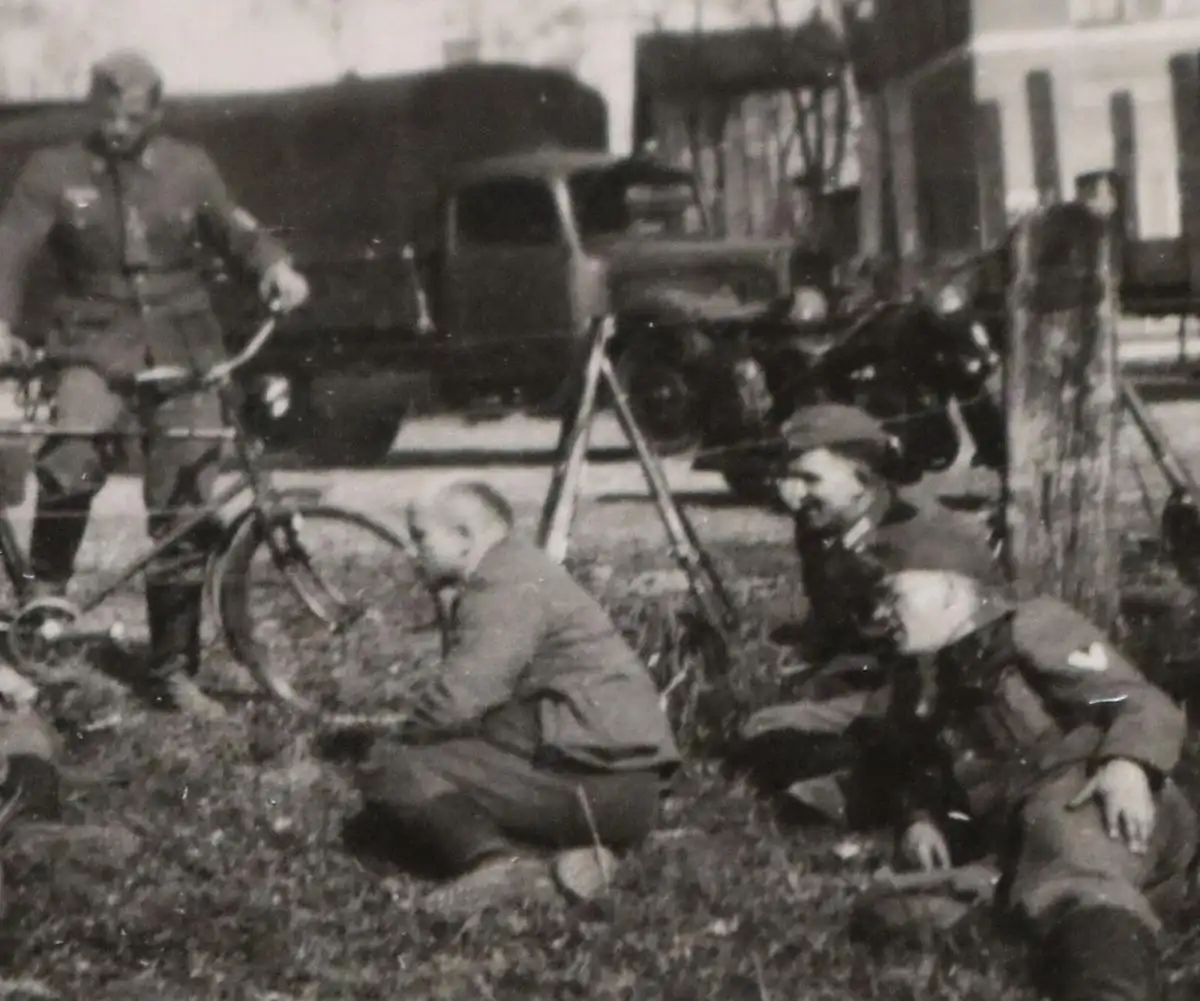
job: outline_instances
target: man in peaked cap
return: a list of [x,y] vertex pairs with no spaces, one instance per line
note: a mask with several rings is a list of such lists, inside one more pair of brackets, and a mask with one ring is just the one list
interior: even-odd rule
[[[1196,810],[1173,779],[1187,736],[1186,712],[1151,682],[1094,623],[1060,600],[1040,597],[1010,605],[967,577],[941,572],[941,602],[926,602],[927,583],[904,571],[889,582],[896,622],[893,697],[888,711],[896,759],[902,762],[891,801],[902,863],[931,872],[974,861],[955,844],[994,855],[1000,877],[996,898],[1001,914],[1034,945],[1043,987],[1053,1001],[1157,1001],[1164,996],[1157,939],[1165,920],[1184,899],[1197,850]],[[892,907],[880,924],[904,927],[904,909]],[[970,837],[952,836],[954,826],[972,828]]]
[[[141,54],[120,50],[93,67],[89,97],[91,128],[76,142],[40,149],[26,163],[0,216],[0,361],[9,359],[23,348],[14,336],[28,264],[47,245],[61,274],[55,325],[46,338],[49,353],[70,352],[73,364],[60,372],[55,401],[57,419],[66,425],[96,427],[98,438],[50,438],[37,458],[39,496],[30,545],[35,594],[61,594],[71,576],[92,503],[114,465],[114,449],[102,432],[119,427],[132,401],[116,391],[113,379],[159,365],[207,369],[224,357],[223,339],[203,278],[204,248],[215,251],[258,281],[260,294],[287,311],[307,298],[307,284],[292,266],[285,250],[233,199],[212,159],[201,149],[161,133],[163,84],[159,71]],[[156,700],[207,717],[219,715],[219,706],[203,694],[193,680],[199,662],[202,580],[206,543],[198,534],[175,545],[146,571],[151,646],[148,685]],[[220,400],[212,393],[199,393],[162,400],[139,413],[148,438],[144,493],[151,536],[162,539],[209,498],[218,469],[219,448],[214,442],[170,436],[172,429],[211,429],[221,424]]]
[[984,531],[972,531],[944,509],[922,510],[902,497],[890,473],[896,454],[894,441],[878,421],[858,408],[840,404],[821,404],[799,410],[783,426],[772,456],[778,494],[795,517],[795,539],[808,615],[800,629],[789,630],[807,669],[799,676],[799,701],[761,709],[747,720],[741,732],[748,760],[770,785],[786,788],[788,801],[816,819],[841,825],[871,825],[878,821],[876,786],[887,786],[887,771],[870,765],[888,695],[875,652],[873,612],[877,590],[887,575],[902,570],[950,570],[1000,584],[1002,575]]

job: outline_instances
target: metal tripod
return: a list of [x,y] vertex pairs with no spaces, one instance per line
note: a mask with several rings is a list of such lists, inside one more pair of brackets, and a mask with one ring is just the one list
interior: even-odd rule
[[564,419],[556,454],[555,469],[542,514],[538,537],[539,545],[560,563],[565,557],[577,508],[592,426],[602,384],[608,388],[616,416],[635,453],[669,539],[674,560],[687,577],[691,596],[702,620],[724,649],[740,625],[738,612],[716,568],[700,542],[692,524],[671,493],[663,468],[639,429],[623,389],[615,375],[607,349],[615,328],[612,316],[595,319],[588,334],[586,360],[576,386],[574,406]]

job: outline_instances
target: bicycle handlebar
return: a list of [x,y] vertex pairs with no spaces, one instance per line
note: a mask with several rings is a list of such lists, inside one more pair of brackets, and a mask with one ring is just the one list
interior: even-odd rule
[[[272,303],[267,316],[244,347],[234,356],[203,371],[190,370],[181,366],[156,366],[126,378],[135,387],[162,386],[173,382],[177,391],[185,388],[206,388],[225,382],[232,374],[259,354],[275,331],[285,311]],[[50,354],[40,350],[26,358],[0,364],[0,380],[18,379],[28,381],[48,373],[70,367],[95,365],[93,360],[66,352]]]

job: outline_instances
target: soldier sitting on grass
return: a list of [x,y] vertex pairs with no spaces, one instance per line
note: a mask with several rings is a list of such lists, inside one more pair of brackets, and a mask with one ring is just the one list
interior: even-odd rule
[[652,679],[600,605],[536,546],[514,537],[512,509],[503,497],[487,484],[468,482],[447,486],[409,509],[409,529],[429,586],[457,588],[451,651],[419,694],[410,719],[396,737],[378,740],[360,769],[358,783],[366,808],[384,827],[393,844],[410,855],[416,846],[456,879],[427,897],[427,909],[446,914],[471,913],[484,906],[540,896],[555,886],[584,898],[602,889],[612,862],[610,851],[642,843],[655,825],[663,781],[678,765],[679,755]]
[[[1059,600],[1040,598],[1012,604],[971,578],[949,573],[904,572],[888,577],[880,619],[890,623],[894,673],[888,724],[902,769],[893,798],[903,862],[933,872],[970,860],[968,853],[996,858],[1000,879],[996,897],[1000,913],[1037,948],[1044,985],[1053,1001],[1157,1001],[1164,996],[1156,938],[1170,909],[1182,901],[1197,848],[1197,819],[1189,800],[1172,779],[1187,735],[1184,711],[1149,681],[1093,623]],[[930,910],[886,897],[860,914],[860,927],[889,932],[925,920]]]
[[860,602],[854,570],[862,557],[885,569],[953,570],[1000,584],[1002,576],[983,528],[975,530],[940,508],[922,510],[902,496],[890,471],[895,454],[889,437],[878,421],[859,409],[839,404],[823,404],[800,410],[784,425],[776,453],[763,456],[774,468],[780,497],[794,514],[801,578],[809,612],[801,630],[792,629],[799,653],[812,668],[800,676],[796,701],[763,709],[751,716],[742,729],[747,759],[768,782],[788,788],[788,800],[813,818],[842,825],[871,826],[880,821],[878,787],[888,781],[881,768],[864,766],[872,752],[887,699],[886,676],[878,670],[872,639],[863,635],[853,608]]

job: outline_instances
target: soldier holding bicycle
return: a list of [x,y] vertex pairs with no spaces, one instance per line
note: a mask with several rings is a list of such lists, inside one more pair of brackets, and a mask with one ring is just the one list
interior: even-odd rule
[[[120,455],[116,431],[132,403],[114,388],[113,380],[160,364],[205,369],[224,357],[223,339],[203,279],[201,247],[209,247],[258,279],[260,293],[287,311],[304,303],[309,288],[284,251],[232,197],[206,152],[161,133],[163,86],[159,71],[137,53],[117,52],[94,66],[89,99],[94,118],[93,131],[78,142],[41,149],[28,161],[0,218],[0,362],[23,352],[13,333],[29,263],[48,244],[58,267],[62,286],[47,350],[81,360],[60,372],[55,399],[56,419],[64,425],[97,427],[98,437],[50,439],[37,457],[39,492],[30,552],[34,595],[61,594],[72,574],[93,501]],[[202,579],[206,542],[196,534],[170,549],[147,572],[147,603],[151,644],[148,685],[156,700],[199,716],[214,717],[221,711],[193,682],[199,662]],[[215,427],[223,419],[218,397],[202,391],[138,407],[147,455],[144,494],[152,537],[162,538],[209,497],[218,469],[219,447],[215,442],[169,436],[171,429]]]

